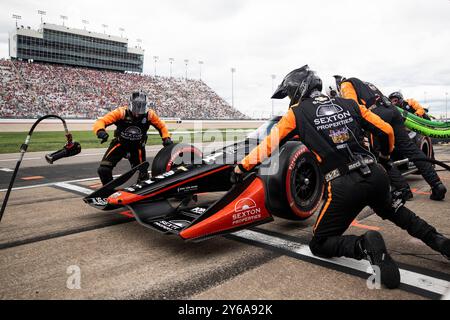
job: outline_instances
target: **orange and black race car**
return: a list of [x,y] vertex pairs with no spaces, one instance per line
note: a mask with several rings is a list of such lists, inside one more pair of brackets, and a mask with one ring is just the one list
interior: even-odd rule
[[[230,181],[230,177],[236,163],[242,159],[266,136],[281,117],[277,117],[267,122],[243,141],[226,147],[204,156],[197,148],[184,144],[175,144],[161,150],[156,156],[152,165],[152,179],[134,185],[131,181],[136,181],[139,170],[149,170],[149,164],[145,162],[84,199],[87,204],[102,210],[112,210],[122,207],[128,208],[140,224],[162,232],[176,234],[186,240],[202,240],[213,236],[232,232],[272,221],[274,216],[292,220],[304,220],[312,216],[320,204],[324,190],[321,174],[314,155],[300,142],[294,138],[282,142],[277,157],[273,156],[258,167],[256,171],[249,174],[240,182],[233,185]],[[202,203],[196,201],[206,193],[212,195],[210,202]]]
[[[268,135],[273,127],[280,121],[281,117],[277,117],[267,122],[243,141],[226,147],[205,156],[194,146],[183,144],[175,144],[162,149],[153,160],[150,180],[138,183],[133,183],[139,175],[138,170],[149,170],[149,163],[145,162],[84,199],[89,205],[102,210],[112,210],[122,207],[128,208],[140,224],[164,233],[175,234],[186,240],[202,240],[217,235],[233,232],[272,221],[274,216],[290,220],[304,220],[310,218],[318,208],[324,195],[324,181],[315,156],[295,137],[288,137],[280,145],[279,150],[238,183],[233,185],[230,180],[235,164],[241,160],[261,141]],[[397,159],[397,164],[403,166],[405,175],[414,173],[414,168],[410,168],[408,160]],[[214,195],[209,202],[197,201],[204,194]],[[432,144],[428,143],[429,150],[423,150],[432,153]],[[427,143],[422,139],[416,143]]]

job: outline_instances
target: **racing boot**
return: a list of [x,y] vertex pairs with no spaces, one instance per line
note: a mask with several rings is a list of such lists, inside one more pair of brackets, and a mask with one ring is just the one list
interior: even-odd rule
[[431,248],[436,251],[440,253],[446,258],[450,261],[450,239],[447,238],[441,234],[437,232],[430,234],[430,236],[423,242],[426,244]]
[[431,200],[440,201],[444,200],[446,195],[447,191],[446,187],[444,186],[442,182],[438,182],[437,184],[432,187],[432,193],[430,197]]
[[359,252],[366,257],[374,269],[375,271],[380,270],[380,277],[383,285],[390,289],[398,288],[400,284],[400,272],[396,263],[387,252],[386,246],[382,236],[379,232],[374,231],[370,231],[361,237],[357,244],[359,248]]

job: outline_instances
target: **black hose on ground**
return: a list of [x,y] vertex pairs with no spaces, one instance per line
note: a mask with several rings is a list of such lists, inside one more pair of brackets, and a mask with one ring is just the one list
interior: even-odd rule
[[411,158],[413,159],[409,159],[409,161],[414,162],[426,162],[434,164],[439,166],[447,170],[448,171],[450,171],[450,166],[445,163],[444,162],[433,159],[427,158]]
[[[47,115],[40,118],[34,123],[29,132],[24,143],[20,148],[20,157],[16,165],[4,199],[2,205],[0,212],[0,223],[2,219],[8,202],[10,194],[14,184],[17,174],[26,152],[33,133],[39,123],[46,119],[55,118],[61,120],[63,124],[66,138],[67,138],[67,142],[66,146],[70,146],[70,147],[74,145],[72,141],[72,135],[69,133],[66,121],[62,118],[56,115]],[[81,146],[79,150],[81,152]]]

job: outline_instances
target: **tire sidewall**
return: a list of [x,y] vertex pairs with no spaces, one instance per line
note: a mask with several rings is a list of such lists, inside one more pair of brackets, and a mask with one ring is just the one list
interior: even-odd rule
[[[158,153],[155,157],[152,164],[152,177],[157,176],[164,173],[172,170],[174,166],[183,165],[189,165],[192,163],[184,163],[184,161],[177,163],[177,160],[183,160],[192,159],[200,161],[202,159],[203,155],[199,149],[192,145],[185,144],[179,143],[181,144],[173,144],[162,149]],[[179,156],[182,155],[182,158]]]
[[[286,198],[288,204],[293,214],[301,219],[308,219],[316,212],[320,205],[325,189],[325,185],[316,159],[313,153],[308,150],[306,146],[301,146],[290,156],[285,176]],[[312,197],[304,203],[298,204],[292,187],[294,182],[297,167],[307,163],[311,164],[314,168],[317,180]]]

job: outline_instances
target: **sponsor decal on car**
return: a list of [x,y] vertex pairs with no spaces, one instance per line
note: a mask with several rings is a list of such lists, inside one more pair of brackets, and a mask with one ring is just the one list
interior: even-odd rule
[[167,178],[174,175],[176,173],[173,170],[171,171],[169,171],[163,174],[156,177],[155,178],[155,179],[159,179],[159,180]]
[[173,231],[178,231],[182,229],[183,227],[182,225],[178,225],[174,223],[167,221],[161,220],[163,221],[158,221],[151,223],[152,226],[158,229],[159,229],[170,232]]
[[90,200],[93,205],[102,206],[106,206],[108,204],[107,199],[103,198],[94,198],[90,199]]
[[238,225],[251,222],[255,220],[261,219],[262,215],[261,214],[261,208],[257,206],[256,202],[250,198],[246,198],[240,200],[236,203],[234,213],[232,217],[232,225]]
[[207,209],[206,208],[196,207],[198,208],[194,208],[189,211],[192,213],[197,214],[201,214],[205,213]]
[[115,199],[116,199],[122,196],[122,193],[121,192],[117,192],[113,194],[108,198]]
[[177,192],[181,193],[182,192],[188,192],[197,191],[199,187],[197,186],[199,185],[191,185],[193,186],[189,186],[179,187],[177,190]]

